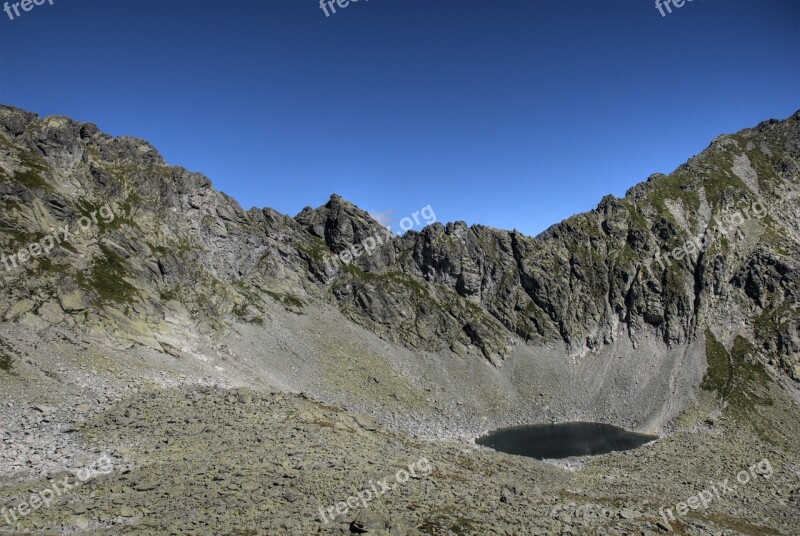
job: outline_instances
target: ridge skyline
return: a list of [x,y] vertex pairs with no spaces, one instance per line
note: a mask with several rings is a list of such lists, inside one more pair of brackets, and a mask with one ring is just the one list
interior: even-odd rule
[[[355,208],[367,214],[377,224],[386,227],[385,222],[381,221],[380,214],[398,212],[393,209],[381,211],[373,210],[363,207],[350,198],[335,191],[331,192],[326,201],[316,206],[307,204],[294,214],[280,210],[271,205],[258,206],[254,204],[248,208],[235,196],[218,187],[215,178],[201,171],[192,170],[184,164],[168,162],[160,149],[146,138],[125,134],[113,135],[97,126],[93,121],[80,121],[64,114],[55,114],[45,115],[13,105],[0,103],[0,107],[5,107],[18,111],[35,115],[37,119],[42,120],[51,118],[68,120],[82,126],[89,125],[113,139],[134,140],[150,147],[157,155],[164,166],[183,169],[190,173],[196,173],[209,181],[215,190],[235,201],[243,211],[261,210],[270,209],[282,215],[296,220],[307,209],[317,210],[328,205],[331,200],[338,198]],[[717,134],[702,151],[688,157],[684,161],[669,172],[655,171],[643,179],[628,186],[622,196],[607,192],[591,208],[584,210],[576,210],[560,220],[547,224],[544,229],[536,233],[521,232],[518,227],[506,228],[464,218],[460,218],[445,220],[437,219],[431,224],[412,227],[409,231],[419,232],[431,225],[439,224],[446,227],[451,224],[465,224],[468,228],[489,229],[511,233],[518,233],[525,237],[538,238],[557,226],[576,216],[596,210],[606,198],[625,199],[631,190],[660,176],[669,176],[690,161],[709,149],[719,139],[746,130],[755,129],[765,123],[785,121],[800,114],[800,108],[785,118],[772,118],[764,120],[753,126],[743,128],[736,131]],[[398,233],[393,230],[393,236],[403,236],[406,232]],[[433,203],[424,203],[420,206],[433,205]],[[405,215],[401,215],[394,220],[398,221]],[[392,227],[397,222],[392,222]]]

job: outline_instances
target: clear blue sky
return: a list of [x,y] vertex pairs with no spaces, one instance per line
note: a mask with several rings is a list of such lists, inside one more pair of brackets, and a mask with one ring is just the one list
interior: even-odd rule
[[654,172],[669,172],[705,147],[718,134],[735,131],[772,117],[784,119],[800,107],[800,2],[796,0],[694,0],[662,18],[652,0],[605,1],[469,0],[359,0],[327,18],[315,0],[207,1],[48,0],[13,20],[0,11],[0,101],[45,115],[60,114],[95,123],[110,134],[139,136],[152,142],[170,163],[203,173],[246,208],[269,206],[293,216],[306,205],[319,206],[334,192],[373,212],[393,211],[398,219],[430,203],[440,221],[464,220],[534,234],[572,214],[593,208],[606,193],[619,195]]

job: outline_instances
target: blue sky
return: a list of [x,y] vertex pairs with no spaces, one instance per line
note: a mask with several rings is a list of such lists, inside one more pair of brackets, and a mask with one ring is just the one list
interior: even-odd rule
[[306,205],[321,206],[334,191],[369,211],[393,213],[397,220],[431,204],[440,221],[462,220],[535,234],[575,213],[594,208],[604,194],[620,195],[653,172],[668,172],[708,146],[711,139],[773,117],[784,119],[800,107],[800,3],[796,0],[694,0],[662,17],[652,1],[423,0],[360,0],[326,17],[317,0],[207,1],[48,0],[12,20],[0,11],[0,101],[45,115],[60,114],[95,123],[107,133],[142,137],[153,143],[170,163],[203,173],[246,208],[269,206],[294,216]]

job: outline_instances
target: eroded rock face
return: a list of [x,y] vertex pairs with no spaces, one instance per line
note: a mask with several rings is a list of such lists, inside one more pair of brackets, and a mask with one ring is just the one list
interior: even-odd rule
[[215,190],[207,178],[167,164],[153,147],[140,139],[104,135],[95,125],[58,117],[43,118],[11,107],[0,107],[0,249],[7,256],[42,240],[44,235],[108,206],[115,216],[112,221],[99,220],[88,230],[11,270],[0,265],[0,315],[11,321],[45,325],[60,323],[114,339],[119,344],[141,344],[158,348],[178,325],[211,335],[232,322],[263,322],[266,300],[278,301],[293,315],[318,302],[335,300],[348,317],[385,338],[417,349],[480,356],[499,366],[517,344],[562,344],[572,355],[585,355],[626,336],[635,343],[642,333],[657,334],[666,346],[684,345],[702,336],[706,326],[737,324],[769,361],[797,380],[800,350],[797,271],[799,259],[800,114],[721,137],[670,175],[654,175],[619,199],[608,195],[593,211],[566,219],[537,237],[460,222],[434,225],[402,236],[384,237],[372,253],[359,255],[346,264],[334,257],[386,232],[370,215],[335,195],[320,209],[305,208],[295,219],[268,209],[243,210],[234,200]]

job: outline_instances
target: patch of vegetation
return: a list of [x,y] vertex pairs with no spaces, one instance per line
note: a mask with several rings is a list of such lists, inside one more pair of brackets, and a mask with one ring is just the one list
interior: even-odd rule
[[366,272],[356,265],[352,263],[344,265],[345,271],[356,279],[363,281],[377,281],[385,284],[392,283],[399,285],[409,290],[417,297],[428,296],[429,292],[425,284],[418,279],[402,272],[384,272],[380,273]]
[[442,300],[438,304],[452,313],[461,312],[466,316],[481,317],[485,315],[485,311],[471,301],[451,289],[447,287],[440,287],[437,289],[441,294]]
[[[730,243],[728,238],[724,235],[719,237],[718,243],[719,247],[718,248],[721,253],[726,254],[730,251]],[[714,245],[713,243],[712,246]]]
[[405,265],[410,264],[413,259],[410,251],[403,251],[397,260],[398,264],[403,265]]
[[33,155],[30,152],[20,151],[19,154],[20,163],[27,171],[15,172],[12,179],[32,190],[37,190],[52,191],[52,186],[44,179],[43,175],[47,170],[47,166]]
[[158,254],[161,257],[166,257],[169,255],[169,251],[166,247],[154,245],[148,242],[147,244],[151,252]]
[[124,201],[119,204],[119,209],[122,214],[123,212],[125,216],[130,218],[133,214],[137,207],[143,203],[143,200],[139,193],[134,191],[130,193]]
[[304,307],[304,302],[300,299],[290,294],[284,294],[283,299],[284,303],[288,304],[295,307]]
[[600,237],[604,234],[598,222],[592,214],[580,214],[566,219],[565,223],[572,231],[577,232],[586,237]]
[[305,305],[303,301],[299,298],[293,295],[287,293],[283,293],[283,294],[270,291],[263,291],[268,295],[277,301],[285,305],[290,307],[301,308]]
[[674,221],[671,211],[667,207],[666,201],[669,200],[681,203],[688,208],[687,212],[696,214],[700,207],[700,199],[695,190],[695,184],[693,179],[686,171],[678,171],[668,176],[662,177],[657,180],[652,191],[648,197],[649,202],[657,209],[659,214],[670,221]]
[[742,181],[738,177],[726,175],[713,175],[704,181],[704,188],[706,193],[706,197],[710,205],[715,208],[720,208],[723,199],[730,198],[741,198],[745,195],[746,187]]
[[[778,139],[770,140],[769,146],[769,150],[772,154],[771,156],[763,152],[759,143],[755,142],[751,144],[749,149],[745,149],[745,153],[757,175],[759,186],[763,189],[769,191],[774,189],[779,180],[779,176],[774,163],[782,160],[783,152],[781,149],[785,144],[785,138],[779,135]],[[747,141],[739,136],[734,136],[744,148],[748,147]]]
[[7,372],[11,370],[12,362],[11,357],[5,353],[4,349],[0,349],[0,370]]
[[702,382],[701,387],[707,391],[714,391],[720,394],[724,399],[729,390],[731,382],[730,356],[724,346],[716,339],[711,331],[707,329],[706,336],[706,348],[707,370]]
[[773,316],[773,312],[769,309],[765,309],[758,317],[756,317],[754,322],[755,334],[759,339],[772,339],[778,332],[778,326]]
[[256,324],[262,326],[264,325],[263,319],[260,317],[250,318],[247,309],[247,304],[243,304],[239,305],[235,305],[231,311],[242,321],[248,323]]
[[42,190],[49,191],[53,188],[44,180],[39,172],[35,170],[28,170],[26,171],[14,173],[13,180],[22,184],[32,190]]
[[12,359],[10,355],[11,347],[4,339],[0,338],[0,370],[7,372],[11,371],[12,365]]
[[723,401],[727,401],[735,413],[742,415],[754,411],[756,406],[772,405],[772,400],[765,392],[772,380],[763,365],[756,360],[757,349],[745,338],[737,336],[730,354],[726,349],[714,336],[711,330],[706,330],[706,354],[708,367],[701,386],[703,390],[717,393]]
[[685,289],[689,288],[692,283],[689,279],[692,276],[685,271],[672,268],[674,269],[669,269],[665,272],[664,283],[666,295],[670,300],[674,300],[684,294]]
[[324,261],[325,257],[331,253],[326,243],[322,238],[312,235],[311,235],[308,243],[298,245],[298,250],[318,262]]
[[136,289],[124,279],[127,274],[126,260],[105,246],[101,245],[101,257],[95,259],[90,275],[79,274],[78,281],[83,288],[89,291],[93,291],[103,303],[115,302],[123,304],[132,302],[136,294]]
[[623,199],[619,201],[628,209],[628,215],[629,217],[628,222],[630,227],[648,233],[650,226],[648,222],[637,208],[635,204]]
[[468,518],[463,517],[452,508],[448,507],[431,513],[430,517],[425,520],[418,528],[424,534],[432,535],[443,534],[453,534],[459,536],[471,534],[475,533],[474,521]]
[[763,231],[759,237],[759,240],[762,244],[770,246],[774,251],[787,257],[794,254],[786,248],[793,248],[794,240],[781,225],[776,222],[771,216],[767,215],[761,221],[761,226]]
[[262,298],[248,285],[244,281],[240,280],[233,283],[238,291],[246,300],[240,304],[234,304],[231,312],[244,322],[263,325],[263,320],[259,318],[250,319],[250,315],[248,311],[248,306],[252,305],[256,309],[263,314],[263,309],[261,306],[263,302]]
[[121,219],[119,213],[118,215],[119,210],[115,211],[111,209],[114,218],[108,223],[101,215],[101,209],[107,205],[92,202],[82,198],[77,205],[78,211],[81,215],[96,221],[97,228],[103,233],[109,229],[118,229],[121,225]]
[[427,295],[428,291],[426,286],[416,278],[407,274],[400,272],[387,272],[389,273],[380,274],[379,278],[404,286],[416,294],[421,295]]
[[630,244],[626,242],[621,249],[617,255],[616,259],[618,265],[623,266],[632,266],[638,264],[641,260],[640,253],[633,249]]
[[160,291],[160,297],[162,302],[173,301],[179,301],[179,292],[177,287],[172,289],[165,289]]
[[[0,206],[2,206],[4,212],[11,212],[15,210],[18,210],[22,207],[18,199],[11,197],[5,197],[0,199]],[[0,174],[3,174],[2,169],[0,169]]]
[[352,263],[345,263],[343,266],[345,272],[358,279],[367,281],[374,280],[378,279],[378,274],[373,273],[364,271],[358,266]]
[[3,233],[13,238],[12,244],[7,248],[11,254],[15,254],[22,249],[26,249],[30,244],[40,242],[47,234],[40,232],[29,232],[16,229],[2,229]]

